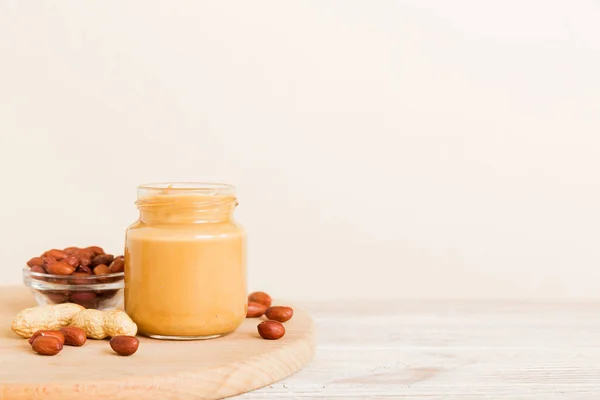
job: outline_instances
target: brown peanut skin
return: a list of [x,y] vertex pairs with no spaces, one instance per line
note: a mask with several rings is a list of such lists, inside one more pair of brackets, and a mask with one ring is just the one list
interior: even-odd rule
[[259,323],[257,327],[258,332],[260,336],[264,339],[269,340],[275,340],[279,339],[285,335],[285,330],[284,326],[280,323],[276,321],[264,321]]
[[86,334],[82,329],[75,327],[64,327],[59,330],[64,336],[64,345],[73,346],[79,347],[86,343],[87,339]]
[[33,344],[33,343],[38,337],[43,336],[49,336],[54,337],[60,341],[61,345],[65,343],[65,338],[62,332],[55,330],[37,330],[29,340],[28,339],[29,344]]
[[79,273],[87,275],[91,275],[92,274],[92,270],[89,266],[85,266],[81,265],[77,268],[76,273]]
[[258,291],[260,292],[255,292],[251,293],[248,297],[248,301],[251,302],[259,303],[265,305],[267,308],[271,306],[272,302],[271,298],[267,293]]
[[50,257],[60,261],[68,256],[68,254],[62,250],[56,249],[46,251],[43,255],[43,256],[48,257]]
[[46,274],[46,271],[43,266],[41,266],[35,265],[30,268],[30,271],[36,273]]
[[129,356],[135,353],[139,346],[139,340],[134,336],[128,336],[122,335],[113,337],[110,341],[110,345],[113,350],[118,354],[122,356]]
[[42,256],[43,262],[43,266],[46,267],[48,265],[57,261],[55,258],[51,257],[44,256],[43,258]]
[[273,320],[280,322],[285,322],[291,319],[293,315],[293,309],[289,307],[283,306],[274,306],[266,309],[265,315],[268,319]]
[[80,266],[85,267],[89,267],[91,264],[91,258],[83,256],[79,256],[81,257],[78,257],[80,262]]
[[72,274],[75,270],[75,268],[68,264],[62,261],[56,261],[56,262],[48,264],[46,268],[49,274],[62,275],[68,275]]
[[91,250],[85,249],[79,249],[74,252],[75,257],[76,255],[80,261],[80,265],[83,266],[89,266],[91,263],[94,256],[94,254]]
[[86,248],[86,250],[90,250],[94,255],[95,256],[102,255],[100,254],[105,254],[105,252],[101,247],[97,246],[90,246]]
[[39,266],[44,268],[44,273],[63,275],[69,275],[68,270],[61,264],[50,267],[55,272],[50,272],[48,268],[51,264],[55,264],[58,261],[69,265],[74,268],[78,272],[91,273],[96,266],[103,265],[110,266],[111,273],[124,272],[124,256],[115,257],[111,254],[107,254],[100,246],[91,246],[84,248],[72,247],[68,247],[63,250],[57,249],[52,249],[45,252],[40,256],[31,258],[26,264],[30,267]]
[[68,292],[44,291],[46,292],[41,292],[49,299],[55,304],[60,304],[64,303],[68,301]]
[[67,247],[69,248],[65,248],[63,251],[68,254],[71,255],[75,254],[78,250],[81,250],[77,247]]
[[59,339],[55,337],[49,336],[39,336],[32,344],[32,349],[39,354],[42,355],[52,356],[58,354],[62,350],[63,346]]
[[111,273],[119,273],[124,271],[124,258],[123,256],[119,256],[114,259],[114,260],[110,265],[110,269]]
[[77,257],[73,255],[69,255],[64,259],[62,261],[70,265],[75,268],[79,267],[80,261]]
[[111,273],[110,268],[103,264],[100,264],[93,269],[93,274],[96,275],[104,275],[109,274]]
[[32,257],[27,263],[27,264],[29,267],[40,266],[40,267],[44,265],[44,262],[42,257]]
[[71,284],[78,285],[82,285],[89,284],[94,281],[90,279],[85,278],[91,276],[91,271],[88,273],[79,272],[79,268],[77,271],[72,274],[72,278],[69,283]]
[[106,265],[110,265],[114,259],[113,255],[109,254],[101,254],[96,256],[92,259],[91,266],[95,266],[103,264]]
[[249,302],[248,305],[246,318],[257,318],[261,316],[266,312],[267,308],[265,305],[258,303],[253,302]]
[[88,257],[91,259],[95,256],[94,252],[92,250],[85,248],[83,249],[79,249],[76,251],[76,255],[84,257]]
[[97,296],[95,292],[85,291],[76,291],[72,292],[69,298],[70,302],[78,304],[86,308],[95,308],[96,304],[96,298]]

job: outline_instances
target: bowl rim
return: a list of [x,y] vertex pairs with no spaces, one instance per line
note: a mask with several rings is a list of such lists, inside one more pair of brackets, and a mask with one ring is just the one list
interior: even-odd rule
[[124,272],[113,273],[109,274],[99,275],[76,275],[78,276],[68,275],[50,274],[46,273],[32,272],[29,266],[25,265],[23,268],[23,274],[27,276],[45,278],[58,279],[62,279],[66,280],[69,279],[77,279],[88,280],[93,281],[99,279],[115,278],[124,277]]

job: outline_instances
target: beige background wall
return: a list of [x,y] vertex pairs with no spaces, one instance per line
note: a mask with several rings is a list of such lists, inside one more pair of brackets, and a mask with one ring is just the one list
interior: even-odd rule
[[600,297],[600,15],[600,5],[594,1],[304,1],[228,2],[113,0],[107,1],[0,1],[0,169],[2,176],[2,200],[0,208],[0,284],[19,284],[22,262],[50,246],[101,244],[115,252],[122,251],[124,228],[135,219],[135,185],[151,180],[216,180],[237,184],[241,203],[237,214],[250,234],[250,285],[291,297]]

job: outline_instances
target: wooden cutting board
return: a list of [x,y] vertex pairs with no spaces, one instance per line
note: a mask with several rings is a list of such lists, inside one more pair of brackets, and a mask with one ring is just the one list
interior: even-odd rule
[[41,356],[34,353],[26,340],[18,337],[10,329],[10,322],[21,309],[36,305],[28,289],[19,287],[0,287],[0,400],[34,399],[39,400],[90,400],[94,399],[137,400],[142,399],[179,400],[216,399],[247,392],[280,380],[298,371],[312,359],[314,353],[315,343],[312,319],[305,313],[295,308],[293,319],[285,323],[286,334],[282,339],[271,341],[261,339],[255,327],[262,319],[247,319],[235,333],[222,338],[202,341],[161,341],[140,337],[140,345],[137,353],[129,357],[118,356],[111,349],[107,340],[90,340],[81,348],[65,346],[62,352],[55,356]]

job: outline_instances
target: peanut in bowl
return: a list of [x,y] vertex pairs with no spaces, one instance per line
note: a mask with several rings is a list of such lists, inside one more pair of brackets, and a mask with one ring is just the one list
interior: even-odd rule
[[88,308],[104,310],[115,308],[121,301],[123,297],[124,279],[124,257],[105,253],[101,247],[91,246],[86,248],[70,247],[63,249],[52,249],[43,253],[38,257],[34,257],[29,260],[23,270],[23,281],[30,289],[39,305],[59,304],[69,302],[78,304]]
[[101,275],[62,275],[34,272],[26,265],[23,269],[23,282],[31,291],[38,305],[47,305],[65,303],[69,302],[79,304],[86,308],[103,310],[114,309],[122,302],[124,285],[124,272]]

